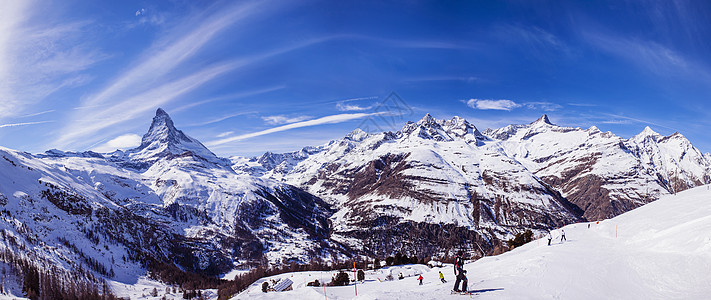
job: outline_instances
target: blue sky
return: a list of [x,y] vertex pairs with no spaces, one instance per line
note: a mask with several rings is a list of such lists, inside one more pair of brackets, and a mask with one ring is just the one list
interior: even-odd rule
[[[626,138],[641,132],[646,125],[665,136],[678,130],[703,152],[711,152],[711,104],[711,3],[704,1],[372,1],[67,1],[41,2],[9,0],[0,11],[0,146],[36,153],[53,148],[77,151],[133,147],[147,130],[157,107],[165,108],[180,129],[203,142],[219,155],[257,155],[266,151],[284,152],[337,139],[359,126],[394,131],[408,120],[416,121],[428,112],[438,118],[464,117],[481,129],[531,122],[544,113],[557,125],[587,128],[593,125]],[[383,114],[383,104],[398,104],[398,115]],[[387,98],[394,91],[400,98]]]

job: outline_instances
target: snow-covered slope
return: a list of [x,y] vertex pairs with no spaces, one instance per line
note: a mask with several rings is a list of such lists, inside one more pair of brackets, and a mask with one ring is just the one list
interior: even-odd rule
[[[578,223],[564,227],[567,241],[560,243],[560,230],[554,232],[555,240],[550,247],[545,239],[536,240],[504,254],[484,258],[465,265],[469,282],[468,290],[473,292],[472,298],[482,299],[707,299],[711,291],[711,231],[711,191],[707,185],[663,197],[659,200],[600,223]],[[316,279],[329,281],[333,273],[305,272],[279,275],[271,278],[297,278],[294,291],[262,293],[259,287],[265,279],[257,281],[251,288],[239,295],[234,299],[322,299],[325,292],[328,299],[453,299],[470,298],[470,296],[450,295],[453,284],[452,266],[431,269],[415,266],[405,266],[405,270],[417,270],[411,274],[422,273],[425,285],[419,286],[415,276],[388,282],[380,282],[389,269],[367,273],[365,282],[357,286],[358,294],[355,298],[355,286],[318,288],[304,286],[302,282]],[[441,269],[448,283],[440,283],[437,274]]]

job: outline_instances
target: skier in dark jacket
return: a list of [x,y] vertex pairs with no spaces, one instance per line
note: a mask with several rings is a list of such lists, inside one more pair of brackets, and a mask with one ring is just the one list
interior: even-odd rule
[[[462,257],[462,252],[461,250],[457,252],[457,254],[455,258],[454,269],[456,279],[453,291],[458,292],[466,290],[466,278],[464,275],[465,271],[463,269],[463,265],[464,261]],[[463,288],[463,290],[459,290],[459,286],[461,281],[464,281]]]

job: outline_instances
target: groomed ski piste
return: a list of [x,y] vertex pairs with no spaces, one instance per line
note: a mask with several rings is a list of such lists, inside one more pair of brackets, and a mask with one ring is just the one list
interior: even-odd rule
[[[464,298],[481,299],[708,299],[711,294],[711,189],[706,185],[671,195],[614,218],[597,222],[573,224],[563,228],[568,241],[560,242],[560,229],[553,232],[553,241],[549,247],[546,238],[539,239],[501,255],[483,258],[465,265],[469,282],[469,295],[450,294],[454,277],[452,265],[432,268],[422,265],[393,266],[374,271],[367,271],[365,282],[343,287],[307,287],[306,282],[316,279],[327,283],[336,272],[308,272],[288,273],[261,279],[232,299],[460,299]],[[262,293],[261,286],[265,280],[288,278],[294,282],[292,291]],[[441,269],[448,283],[439,282],[438,273]],[[425,282],[422,286],[418,285],[416,274],[422,274]],[[393,274],[394,281],[383,281],[388,274]],[[406,276],[403,280],[396,279],[401,272]],[[348,275],[353,278],[352,269]]]

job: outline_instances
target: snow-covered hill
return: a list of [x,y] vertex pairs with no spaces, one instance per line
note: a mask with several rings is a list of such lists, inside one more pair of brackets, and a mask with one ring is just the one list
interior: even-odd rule
[[[663,197],[659,200],[613,218],[599,222],[579,223],[563,227],[568,241],[559,242],[560,230],[554,231],[555,240],[550,247],[545,239],[536,240],[504,254],[484,258],[465,265],[469,282],[469,289],[474,299],[707,299],[711,291],[711,230],[711,191],[707,185]],[[327,299],[463,299],[471,296],[449,295],[453,285],[452,267],[434,268],[413,265],[367,273],[365,282],[357,285],[358,297],[353,285],[342,287],[305,287],[303,282],[318,279],[329,281],[334,272],[304,272],[274,276],[260,280],[234,299],[322,299],[326,293]],[[266,279],[292,278],[295,283],[293,291],[262,293],[260,286]],[[412,274],[423,274],[425,285],[419,286],[415,276],[381,283],[385,273],[398,273],[410,269]],[[450,282],[441,283],[437,276],[440,269]]]

